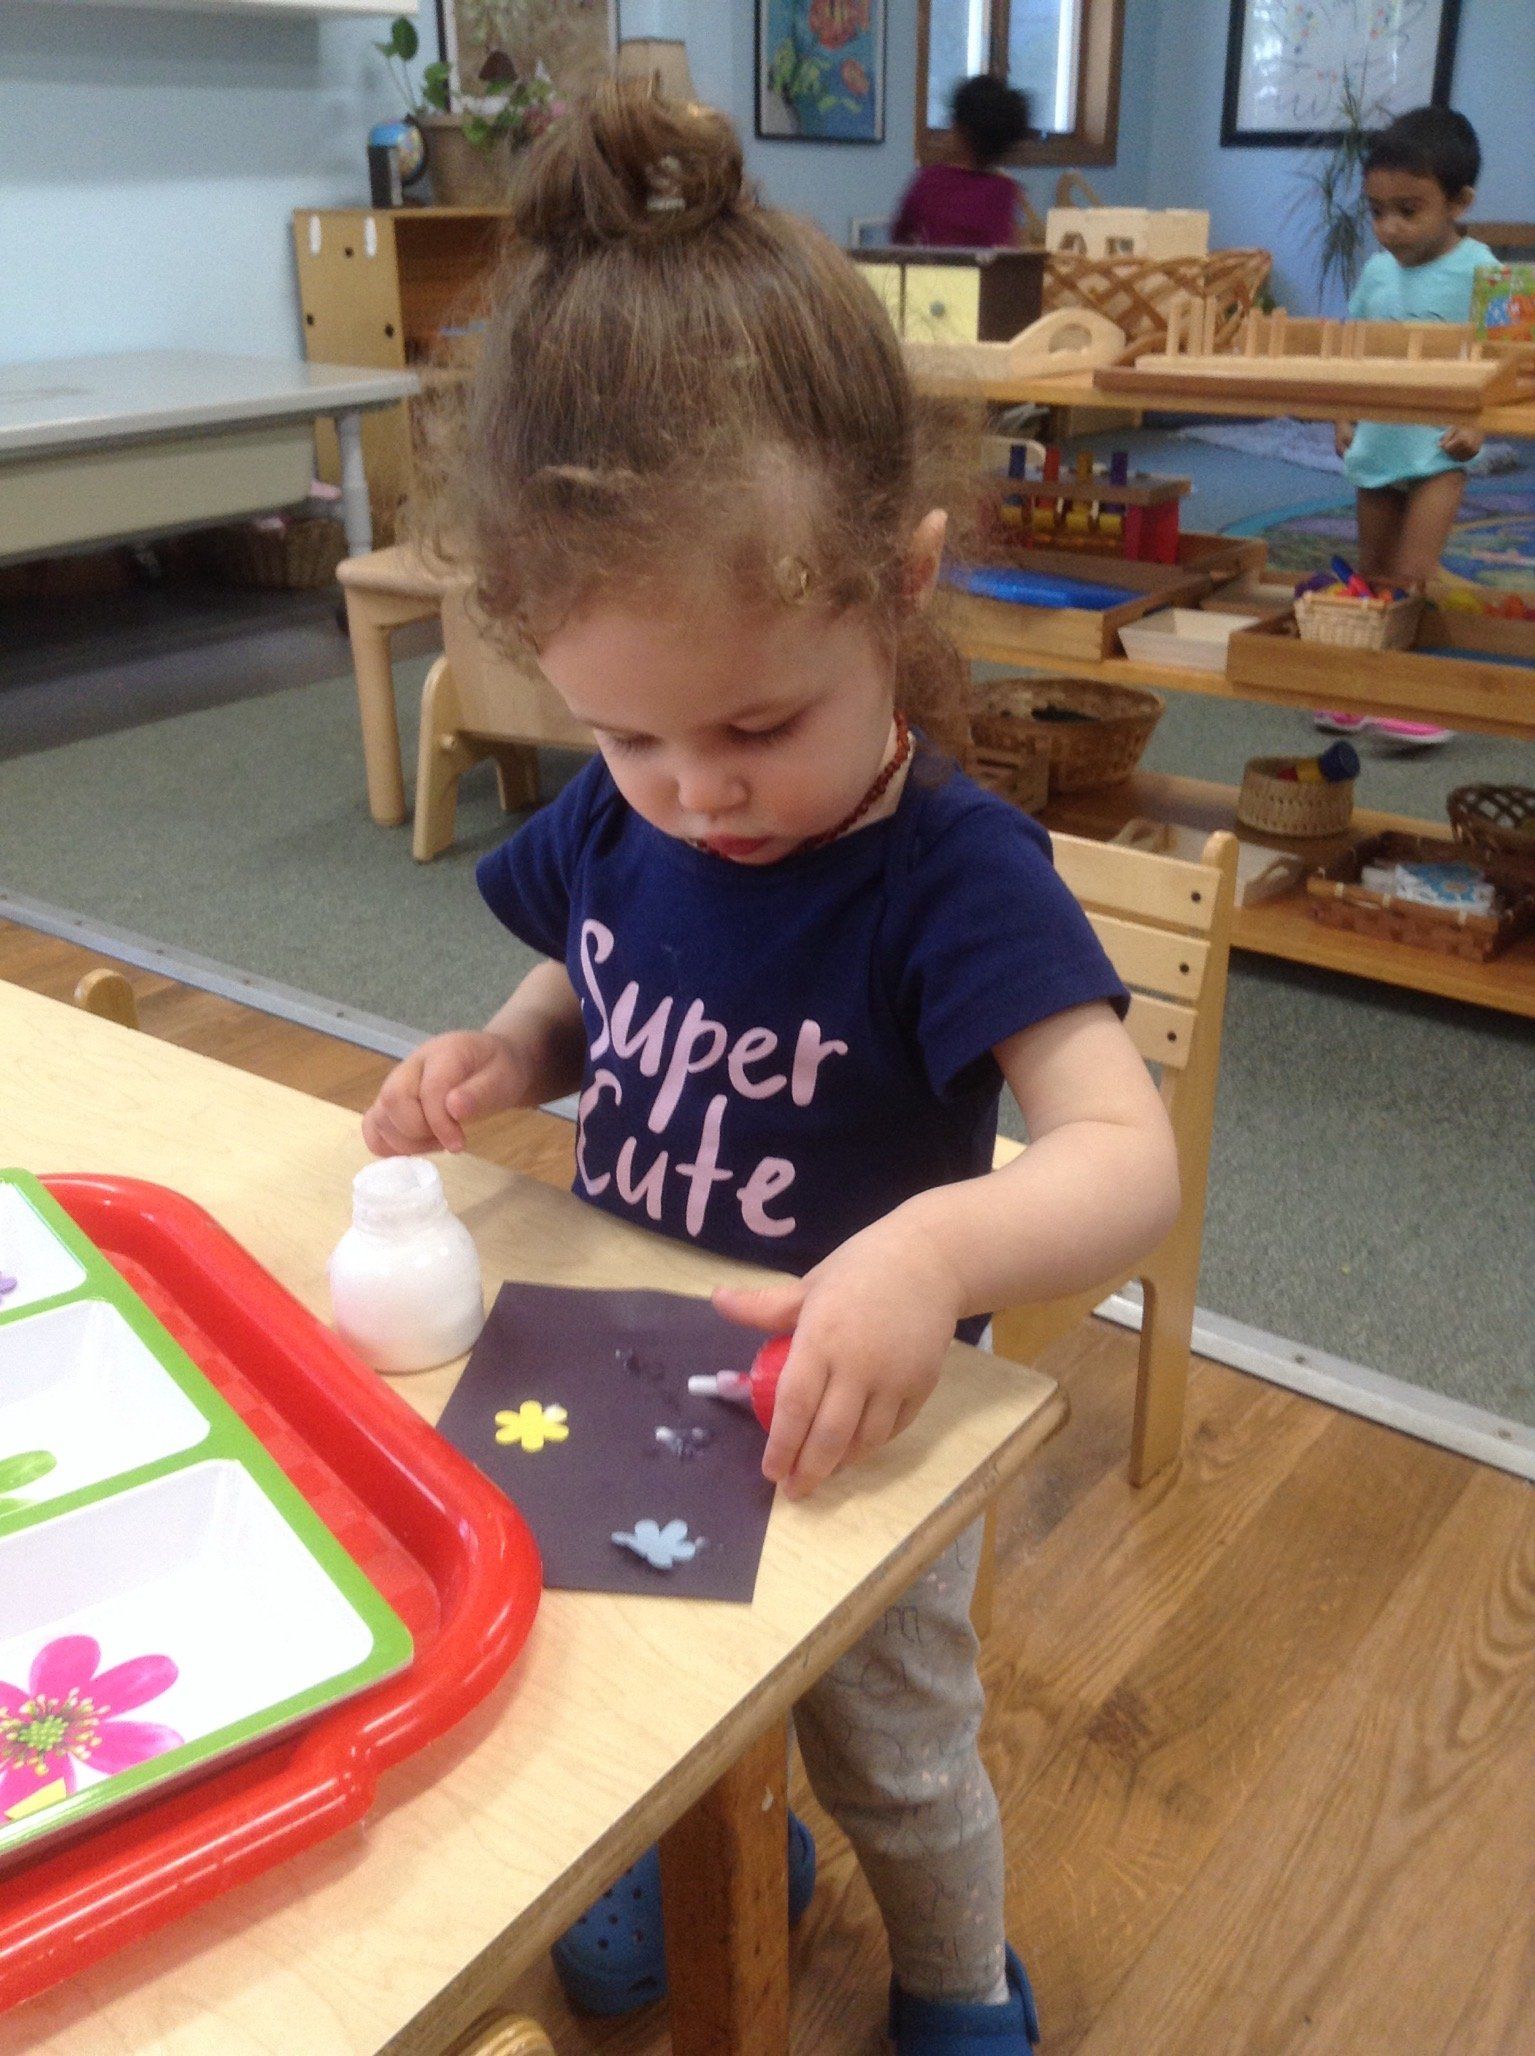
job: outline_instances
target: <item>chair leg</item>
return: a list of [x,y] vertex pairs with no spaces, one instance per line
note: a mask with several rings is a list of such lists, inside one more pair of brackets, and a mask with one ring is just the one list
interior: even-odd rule
[[363,591],[346,591],[348,629],[353,656],[369,807],[373,820],[381,825],[399,825],[406,817],[401,754],[390,652],[389,628],[370,606],[371,596]]
[[481,752],[465,740],[459,731],[457,695],[448,661],[440,658],[429,674],[422,696],[418,751],[416,800],[411,852],[417,861],[428,862],[452,844],[455,828],[458,779],[479,760]]
[[530,745],[520,744],[496,744],[491,747],[495,763],[500,803],[504,812],[518,812],[538,805],[541,797],[537,749]]
[[1129,1476],[1133,1486],[1144,1486],[1177,1459],[1181,1450],[1195,1303],[1195,1264],[1186,1262],[1169,1264],[1167,1274],[1142,1277],[1144,1299]]
[[971,1624],[978,1639],[984,1643],[990,1632],[994,1612],[995,1568],[997,1540],[997,1508],[994,1500],[987,1505],[984,1517],[982,1542],[970,1611]]

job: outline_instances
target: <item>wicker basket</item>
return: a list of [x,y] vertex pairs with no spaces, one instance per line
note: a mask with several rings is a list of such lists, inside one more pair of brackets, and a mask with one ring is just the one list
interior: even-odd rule
[[1200,256],[1157,258],[1128,255],[1091,256],[1065,251],[1052,252],[1047,260],[1043,296],[1044,312],[1083,305],[1105,316],[1125,332],[1130,360],[1164,348],[1169,304],[1184,292],[1201,302],[1214,297],[1219,304],[1215,347],[1224,349],[1233,343],[1272,267],[1271,253],[1261,249],[1231,249]]
[[1464,852],[1458,844],[1388,832],[1368,839],[1308,876],[1307,891],[1313,916],[1325,925],[1483,963],[1498,954],[1535,922],[1535,894],[1499,887],[1504,902],[1496,915],[1485,915],[1422,905],[1369,890],[1360,881],[1364,867],[1375,862],[1463,860]]
[[968,769],[977,782],[1031,814],[1037,814],[1047,802],[1050,789],[1050,741],[1045,734],[1021,729],[1007,743],[972,742]]
[[1301,593],[1294,606],[1300,639],[1354,648],[1378,650],[1409,648],[1413,643],[1425,604],[1421,594],[1395,600],[1322,592]]
[[1299,839],[1338,835],[1347,829],[1352,813],[1355,781],[1300,781],[1279,776],[1281,769],[1294,767],[1294,759],[1285,757],[1254,758],[1246,764],[1236,806],[1237,822],[1262,834]]
[[325,587],[333,581],[338,563],[348,554],[345,533],[340,521],[324,516],[299,515],[276,523],[248,523],[215,530],[206,539],[207,560],[216,574],[234,586],[308,591]]
[[972,721],[972,732],[979,751],[1007,750],[1019,747],[1024,738],[1044,738],[1048,754],[1050,790],[1055,793],[1079,792],[1122,782],[1132,775],[1166,704],[1154,691],[1063,678],[1018,677],[1002,680],[987,688]]
[[1505,785],[1477,784],[1460,787],[1451,793],[1446,807],[1455,839],[1484,864],[1495,878],[1535,889],[1535,788]]

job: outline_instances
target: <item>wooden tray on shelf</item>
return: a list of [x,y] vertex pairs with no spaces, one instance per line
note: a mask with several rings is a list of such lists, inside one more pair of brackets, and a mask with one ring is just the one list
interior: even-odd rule
[[1006,648],[1006,661],[1028,662],[1036,656],[1045,665],[1093,664],[1118,652],[1120,627],[1164,607],[1194,605],[1218,586],[1263,564],[1263,542],[1186,531],[1180,538],[1177,566],[1153,565],[1085,552],[1019,546],[1005,561],[1020,568],[1125,588],[1124,604],[1106,609],[1041,608],[951,590],[946,603],[962,646],[969,651],[972,640]]
[[1363,868],[1376,861],[1467,862],[1467,852],[1462,844],[1440,839],[1387,833],[1369,837],[1306,878],[1312,916],[1322,924],[1483,964],[1498,955],[1535,922],[1535,894],[1500,887],[1501,907],[1494,915],[1444,909],[1373,890],[1362,883]]
[[1442,610],[1430,603],[1425,609],[1412,647],[1377,651],[1300,640],[1292,611],[1235,632],[1228,643],[1226,679],[1254,695],[1366,713],[1400,714],[1498,733],[1535,733],[1535,680],[1520,667],[1535,669],[1535,622]]

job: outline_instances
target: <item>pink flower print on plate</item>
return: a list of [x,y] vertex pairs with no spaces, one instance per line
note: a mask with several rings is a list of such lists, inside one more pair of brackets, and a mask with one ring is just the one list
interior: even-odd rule
[[179,1667],[165,1654],[137,1656],[99,1674],[100,1646],[92,1637],[73,1634],[46,1643],[32,1663],[26,1688],[0,1680],[0,1822],[9,1821],[75,1792],[79,1767],[111,1777],[181,1745],[184,1737],[167,1726],[117,1717],[158,1697],[176,1681]]

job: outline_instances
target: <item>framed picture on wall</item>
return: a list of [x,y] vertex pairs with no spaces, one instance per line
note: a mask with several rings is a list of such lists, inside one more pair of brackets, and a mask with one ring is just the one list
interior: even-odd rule
[[1381,120],[1419,105],[1448,104],[1461,0],[1326,0],[1231,0],[1221,139],[1223,145],[1300,145],[1341,139],[1341,100],[1346,85]]
[[755,101],[757,137],[769,140],[879,144],[884,140],[886,37],[886,0],[756,0]]

